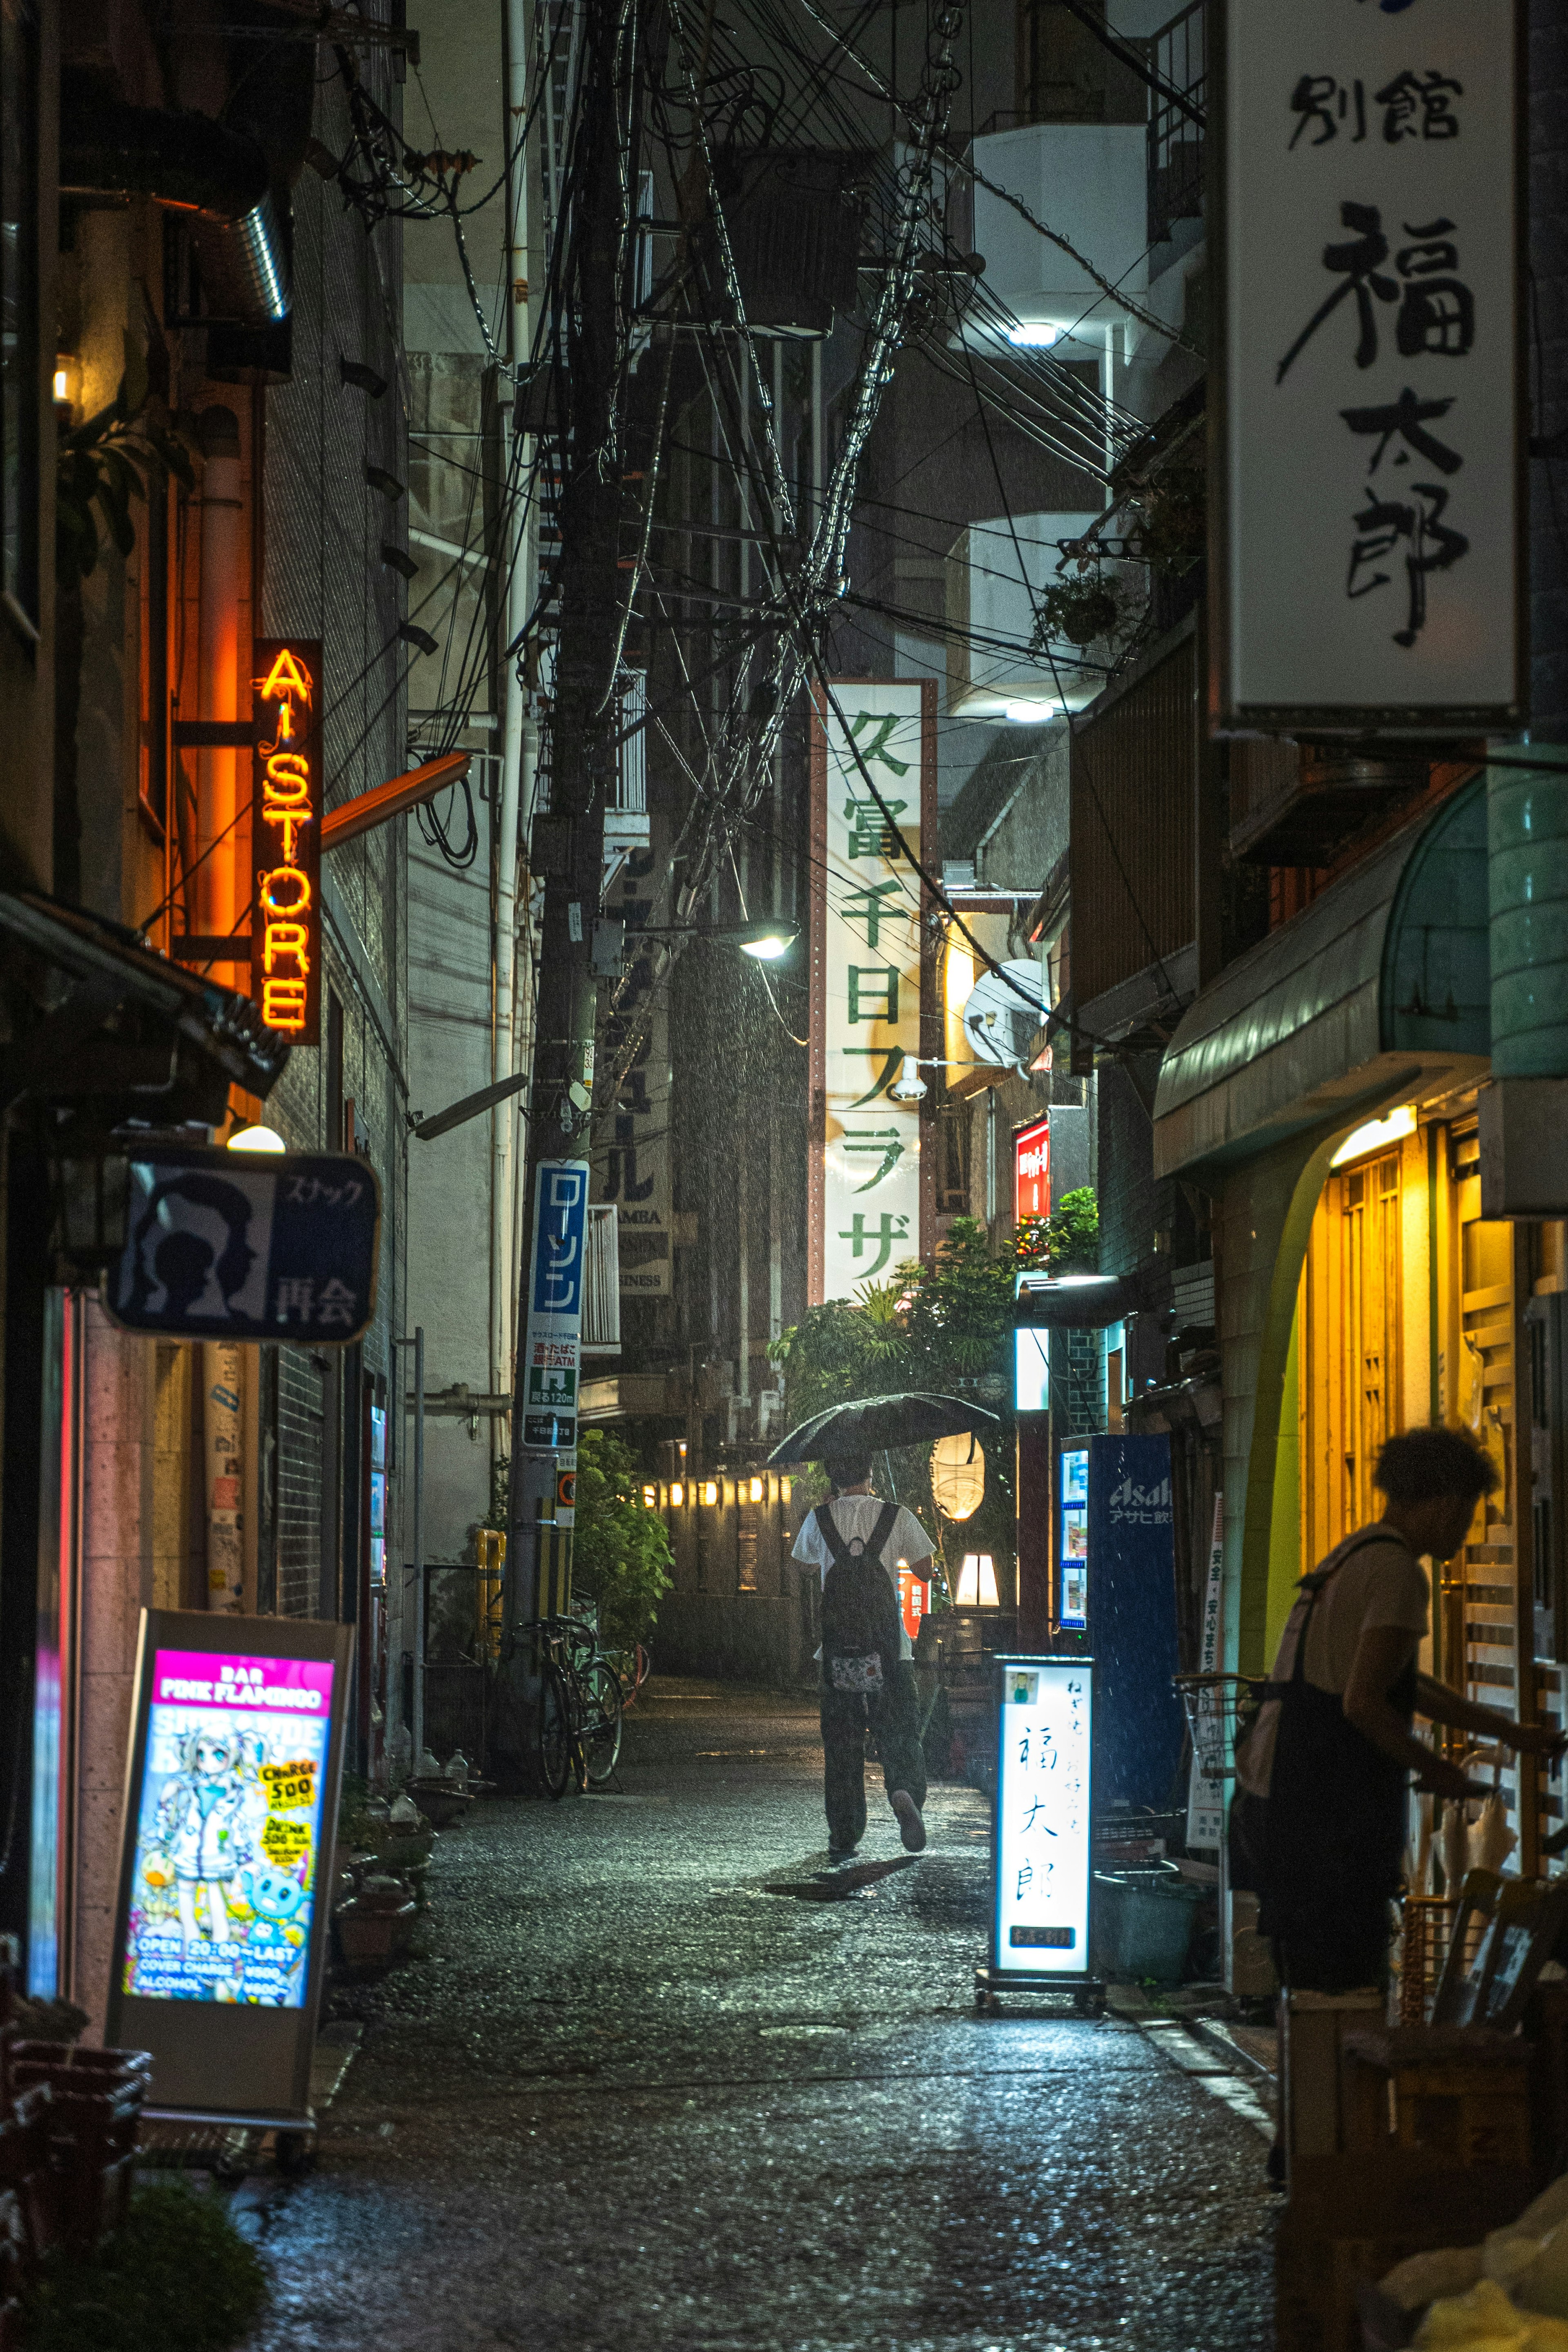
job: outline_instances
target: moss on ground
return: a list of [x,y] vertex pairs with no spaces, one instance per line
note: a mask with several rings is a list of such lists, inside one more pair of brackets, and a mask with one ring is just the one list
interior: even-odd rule
[[56,2252],[46,2259],[41,2278],[24,2301],[21,2338],[23,2352],[229,2352],[256,2324],[270,2296],[267,2271],[256,2251],[237,2231],[220,2194],[200,2194],[182,2183],[159,2183],[136,2189],[127,2223],[85,2261]]

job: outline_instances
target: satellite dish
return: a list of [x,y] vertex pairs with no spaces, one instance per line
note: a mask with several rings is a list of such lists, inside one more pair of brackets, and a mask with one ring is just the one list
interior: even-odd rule
[[988,970],[978,978],[961,1009],[960,1022],[977,1061],[996,1066],[1025,1068],[1030,1048],[1050,1009],[1038,962],[1016,960],[1002,965],[1000,972]]

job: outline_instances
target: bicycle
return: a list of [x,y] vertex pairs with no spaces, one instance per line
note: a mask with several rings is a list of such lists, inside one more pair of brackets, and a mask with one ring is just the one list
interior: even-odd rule
[[652,1658],[651,1647],[645,1643],[638,1642],[627,1646],[612,1649],[603,1654],[621,1684],[623,1711],[629,1711],[634,1705],[638,1695],[651,1673]]
[[607,1782],[614,1772],[622,1740],[622,1699],[620,1681],[599,1646],[594,1629],[580,1619],[560,1615],[529,1621],[517,1630],[538,1637],[540,1685],[537,1749],[541,1777],[552,1799],[559,1801],[574,1777],[580,1791]]

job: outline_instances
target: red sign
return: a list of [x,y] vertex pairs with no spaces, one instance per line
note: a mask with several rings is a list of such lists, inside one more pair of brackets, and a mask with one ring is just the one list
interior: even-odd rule
[[1050,1159],[1050,1116],[1048,1112],[1030,1125],[1015,1132],[1015,1217],[1019,1220],[1029,1216],[1050,1216],[1051,1211]]
[[912,1643],[917,1640],[922,1619],[929,1611],[929,1582],[915,1578],[913,1571],[906,1565],[900,1565],[897,1570],[898,1591],[904,1629]]
[[300,640],[255,640],[253,689],[256,738],[252,842],[256,867],[256,898],[253,930],[253,985],[266,1024],[298,1044],[317,1045],[319,1039],[321,938],[320,889],[320,827],[322,809],[320,642]]

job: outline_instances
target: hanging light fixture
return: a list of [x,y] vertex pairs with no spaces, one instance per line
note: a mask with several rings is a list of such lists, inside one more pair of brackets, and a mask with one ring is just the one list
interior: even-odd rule
[[984,1498],[986,1469],[984,1449],[972,1434],[958,1433],[936,1440],[930,1456],[930,1475],[935,1502],[944,1516],[958,1523],[969,1518]]
[[994,1560],[992,1555],[969,1553],[965,1555],[960,1570],[955,1598],[955,1606],[997,1609],[1000,1606]]

